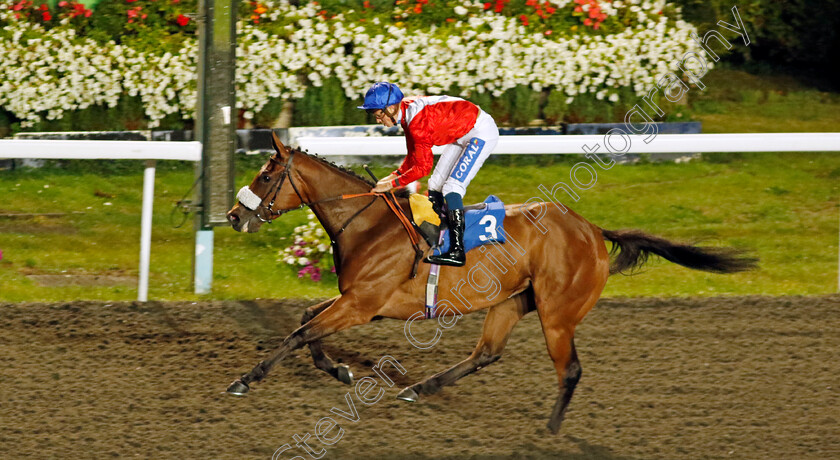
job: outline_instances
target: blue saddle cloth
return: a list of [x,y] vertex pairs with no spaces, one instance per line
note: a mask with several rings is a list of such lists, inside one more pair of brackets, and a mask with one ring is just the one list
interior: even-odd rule
[[[479,246],[490,243],[505,243],[503,225],[505,214],[504,203],[494,195],[490,195],[484,202],[475,209],[466,208],[465,217],[465,252]],[[438,247],[434,249],[434,254],[438,255],[448,251],[450,243],[449,229],[445,230],[443,243]]]

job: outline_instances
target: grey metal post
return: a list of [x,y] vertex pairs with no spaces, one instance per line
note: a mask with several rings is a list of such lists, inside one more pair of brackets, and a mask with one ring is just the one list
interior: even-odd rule
[[198,31],[199,36],[198,101],[196,116],[195,139],[201,142],[203,147],[202,160],[196,174],[203,175],[196,200],[201,207],[195,219],[196,239],[196,249],[193,261],[193,282],[196,295],[209,293],[212,285],[213,226],[227,225],[225,214],[233,204],[234,190],[234,171],[235,131],[238,112],[235,107],[236,0],[199,0],[199,12]]

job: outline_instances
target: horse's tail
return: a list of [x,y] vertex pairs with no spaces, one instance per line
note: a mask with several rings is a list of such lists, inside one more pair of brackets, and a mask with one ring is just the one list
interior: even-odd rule
[[643,265],[650,254],[655,254],[671,262],[693,269],[708,271],[718,273],[732,273],[750,270],[756,268],[758,259],[744,256],[744,251],[732,248],[705,247],[676,243],[650,235],[638,230],[623,230],[613,231],[601,229],[604,239],[612,242],[611,255],[618,253],[610,267],[610,274],[623,273],[628,269],[632,270]]

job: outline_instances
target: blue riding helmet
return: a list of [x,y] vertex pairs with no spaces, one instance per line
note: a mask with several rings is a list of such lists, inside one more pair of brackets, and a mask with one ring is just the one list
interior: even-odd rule
[[368,110],[383,109],[389,106],[400,102],[404,97],[402,92],[396,84],[385,82],[379,82],[372,85],[364,97],[364,104],[356,108]]

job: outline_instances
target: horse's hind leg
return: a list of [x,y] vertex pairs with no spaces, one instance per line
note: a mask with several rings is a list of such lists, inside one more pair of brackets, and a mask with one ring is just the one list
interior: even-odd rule
[[[560,385],[560,394],[554,406],[547,426],[555,435],[559,430],[565,415],[566,410],[582,373],[582,369],[579,362],[574,344],[573,337],[570,340],[570,351],[564,367]],[[558,368],[558,376],[561,372]]]
[[[322,349],[322,343],[320,339],[309,343],[309,347],[314,363],[316,367],[326,372],[338,380],[346,384],[352,384],[353,380],[353,375],[348,366],[343,364],[335,365],[329,357]],[[305,324],[335,302],[338,297],[336,297],[310,307],[305,310],[301,320],[301,325]]]
[[554,363],[559,381],[559,394],[553,409],[547,426],[555,435],[559,430],[576,386],[581,376],[581,367],[574,344],[574,333],[575,327],[582,317],[597,301],[598,296],[592,293],[583,300],[572,300],[565,296],[558,296],[545,303],[537,296],[537,304],[548,351]]
[[529,290],[522,293],[490,308],[485,318],[482,335],[474,351],[468,358],[446,370],[430,377],[401,391],[396,398],[412,402],[416,400],[420,394],[433,394],[437,392],[443,387],[454,383],[461,378],[474,372],[498,360],[508,340],[513,327],[525,314],[534,309],[534,305],[531,299]]

